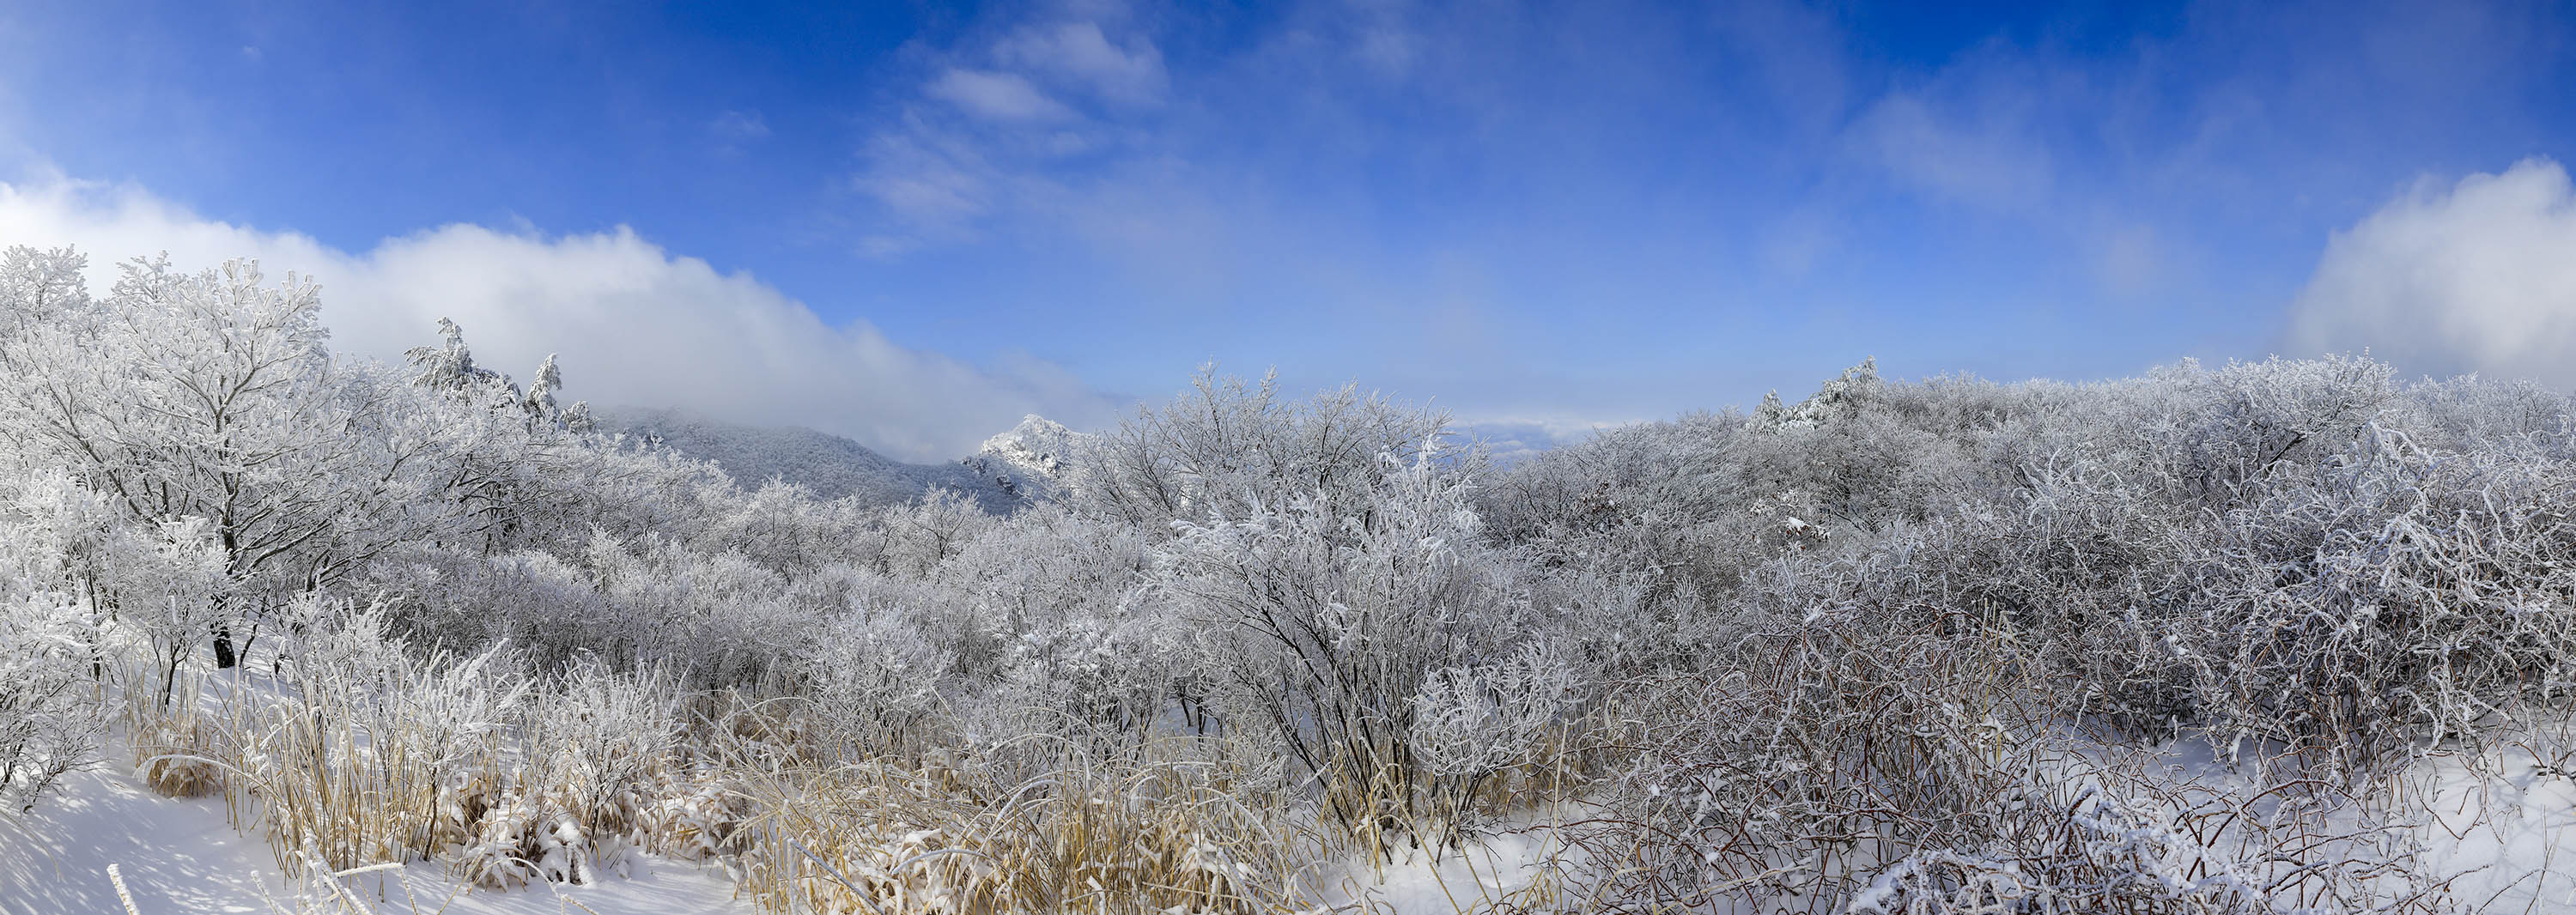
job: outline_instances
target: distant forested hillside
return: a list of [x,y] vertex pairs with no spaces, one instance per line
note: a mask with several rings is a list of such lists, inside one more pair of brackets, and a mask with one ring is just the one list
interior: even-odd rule
[[953,493],[993,512],[1007,512],[1030,501],[1016,489],[1016,482],[965,464],[910,464],[887,458],[850,439],[797,426],[769,427],[730,423],[672,409],[618,407],[595,410],[600,431],[625,434],[638,442],[658,444],[688,458],[714,462],[743,486],[755,487],[775,479],[801,485],[825,499],[852,497],[872,506],[890,506],[918,500],[929,492]]

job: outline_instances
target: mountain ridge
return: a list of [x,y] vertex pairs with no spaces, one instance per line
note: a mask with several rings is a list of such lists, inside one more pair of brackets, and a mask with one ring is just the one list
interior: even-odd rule
[[[985,443],[984,450],[951,463],[916,464],[895,460],[849,438],[801,426],[767,426],[721,420],[682,409],[615,406],[594,411],[597,429],[665,446],[688,458],[713,462],[742,484],[756,486],[774,479],[802,485],[823,498],[853,497],[872,505],[907,504],[933,492],[948,492],[971,500],[989,512],[1006,513],[1053,496],[1061,489],[1049,467],[1061,468],[1063,451],[1043,451],[1048,442],[1059,446],[1083,434],[1033,415]],[[1033,447],[1012,436],[1031,429]]]

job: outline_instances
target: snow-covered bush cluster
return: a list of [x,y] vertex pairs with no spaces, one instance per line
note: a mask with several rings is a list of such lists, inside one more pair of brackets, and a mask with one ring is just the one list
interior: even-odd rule
[[90,667],[100,660],[97,628],[81,566],[96,546],[96,531],[82,516],[95,514],[96,500],[55,472],[0,482],[0,683],[7,686],[0,694],[0,811],[15,813],[29,808],[60,777],[83,763],[97,749],[102,700]]
[[612,879],[644,852],[717,862],[774,911],[1271,911],[1331,900],[1336,872],[1464,853],[1511,824],[1553,834],[1552,884],[1513,903],[1526,909],[1956,912],[2441,910],[2458,904],[2405,831],[2404,778],[2428,754],[2457,754],[2492,772],[2509,739],[2566,722],[2576,611],[2576,432],[2564,394],[2489,380],[2400,383],[2383,364],[2352,358],[2178,367],[2102,384],[1885,381],[1865,362],[1803,400],[1627,427],[1497,472],[1435,412],[1344,389],[1303,398],[1208,371],[1182,396],[1092,438],[1032,421],[1045,446],[997,450],[1014,475],[1009,507],[934,488],[909,502],[820,497],[789,479],[746,487],[707,462],[597,429],[550,359],[524,385],[475,361],[464,328],[444,323],[396,367],[331,354],[310,282],[137,260],[95,298],[78,254],[17,248],[0,260],[0,800],[22,811],[76,766],[129,763],[166,793],[220,795],[295,873],[430,860],[483,887]]
[[[2402,908],[2434,905],[2399,849],[2367,847],[2385,784],[2429,752],[2491,753],[2516,728],[2564,718],[2576,630],[2567,399],[2526,386],[2469,380],[2400,386],[2385,366],[2355,358],[2169,368],[2146,377],[2091,385],[1881,382],[1863,365],[1803,404],[1626,429],[1535,462],[1487,493],[1489,516],[1559,565],[1583,567],[1608,556],[1664,569],[1659,587],[1695,593],[1725,609],[1687,636],[1704,654],[1666,679],[1636,684],[1646,749],[1609,793],[1625,827],[1592,840],[1634,865],[1620,891],[1667,903],[1718,897],[1800,911],[1880,904],[1946,878],[1928,911],[2087,910],[2112,904],[2157,911]],[[2169,786],[2086,762],[2085,747],[2158,745],[2178,738],[2207,746],[2251,782],[2312,804],[2311,830],[2243,851],[2222,894],[2209,857],[2184,872],[2101,873],[2142,866],[2133,854],[2102,859],[2101,809],[2170,806]]]

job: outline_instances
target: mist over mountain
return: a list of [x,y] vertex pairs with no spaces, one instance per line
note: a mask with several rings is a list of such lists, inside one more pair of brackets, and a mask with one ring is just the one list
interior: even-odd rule
[[762,426],[724,421],[680,409],[619,406],[602,409],[595,416],[602,432],[621,432],[638,443],[658,443],[686,457],[714,462],[743,486],[755,487],[774,479],[801,485],[825,499],[852,497],[871,505],[898,505],[915,501],[932,492],[956,493],[990,512],[1007,513],[1032,501],[1018,490],[1018,478],[996,477],[1017,470],[1017,466],[993,462],[994,472],[969,463],[919,464],[896,461],[850,439],[798,426]]
[[[600,431],[625,434],[631,441],[662,445],[690,459],[713,461],[740,484],[754,488],[775,479],[804,486],[823,499],[853,497],[873,507],[911,503],[932,492],[954,493],[993,513],[1007,513],[1027,505],[1062,497],[1075,454],[1095,437],[1035,414],[986,440],[978,451],[953,463],[925,464],[894,460],[852,439],[799,426],[767,426],[722,420],[684,409],[619,406],[596,411]],[[1569,435],[1537,422],[1487,422],[1458,426],[1455,441],[1485,446],[1497,473],[1559,447],[1591,437],[1589,432]]]
[[1498,420],[1463,424],[1457,428],[1458,438],[1482,444],[1488,450],[1494,470],[1501,471],[1560,447],[1587,441],[1599,432],[1600,428],[1572,431],[1547,423],[1527,421]]

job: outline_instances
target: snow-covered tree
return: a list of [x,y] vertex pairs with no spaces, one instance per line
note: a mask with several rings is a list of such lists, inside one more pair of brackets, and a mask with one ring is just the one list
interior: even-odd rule
[[432,532],[438,512],[425,495],[445,484],[431,458],[447,443],[451,426],[423,418],[397,387],[330,356],[319,317],[319,287],[296,276],[269,286],[255,265],[241,260],[195,274],[176,271],[166,257],[128,262],[111,295],[86,309],[67,309],[22,330],[0,354],[12,380],[0,388],[0,419],[21,432],[12,439],[19,461],[68,468],[136,523],[151,525],[203,518],[238,592],[215,596],[230,612],[215,628],[217,657],[229,664],[238,648],[231,629],[283,593],[332,580],[394,544]]
[[88,258],[68,248],[44,250],[23,246],[12,246],[0,252],[0,337],[51,320],[65,312],[87,311],[91,304],[83,273]]

